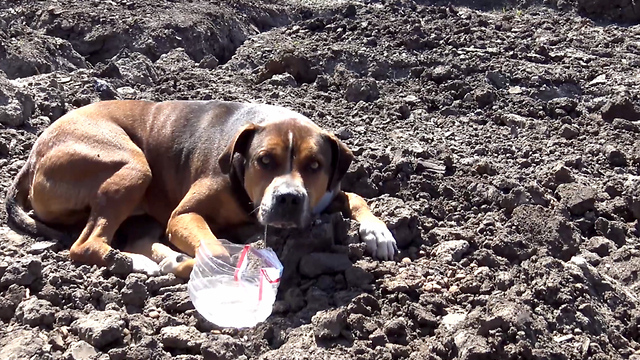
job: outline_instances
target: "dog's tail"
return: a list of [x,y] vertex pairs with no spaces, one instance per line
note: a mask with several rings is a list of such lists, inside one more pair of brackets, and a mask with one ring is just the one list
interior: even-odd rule
[[28,160],[17,175],[12,184],[7,190],[5,198],[5,207],[7,215],[7,223],[12,227],[14,227],[29,235],[34,237],[41,236],[62,241],[68,240],[69,236],[62,232],[54,229],[33,218],[25,211],[24,206],[28,197],[29,165]]

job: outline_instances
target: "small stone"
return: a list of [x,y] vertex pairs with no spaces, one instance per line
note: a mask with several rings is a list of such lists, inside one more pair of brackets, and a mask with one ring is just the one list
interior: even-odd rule
[[428,292],[432,292],[437,293],[442,291],[442,287],[438,284],[435,282],[432,281],[430,282],[425,283],[423,287],[424,291]]
[[139,307],[143,307],[148,296],[147,288],[144,283],[148,276],[138,273],[133,273],[129,274],[126,280],[125,285],[121,292],[122,300],[125,304]]
[[210,54],[206,55],[205,55],[199,63],[198,66],[201,68],[209,69],[213,69],[217,67],[219,63],[218,59],[214,56]]
[[560,135],[564,138],[569,140],[574,138],[578,136],[580,134],[579,130],[576,126],[567,124],[565,124],[561,127],[560,131]]
[[401,318],[396,318],[391,320],[384,325],[383,332],[391,342],[395,343],[406,342],[407,332],[407,322],[404,318],[400,317]]
[[59,247],[59,242],[57,241],[49,241],[41,240],[43,241],[38,241],[36,242],[30,247],[29,252],[31,254],[40,254],[46,251],[56,251]]
[[124,336],[125,323],[120,312],[112,310],[100,311],[95,310],[83,316],[71,324],[72,331],[81,339],[86,341],[90,344],[99,349],[113,342],[121,340]]
[[302,275],[310,278],[314,278],[324,274],[333,274],[343,272],[353,266],[347,254],[331,253],[312,253],[304,256],[300,261],[299,266],[299,270]]
[[493,71],[488,71],[486,75],[487,79],[497,88],[501,89],[506,87],[508,85],[508,81],[503,74]]
[[436,256],[446,262],[457,262],[461,260],[463,255],[467,251],[469,247],[469,243],[465,240],[450,240],[438,244],[434,251]]
[[372,283],[374,279],[374,275],[358,266],[353,266],[348,268],[345,272],[345,278],[348,286],[350,287],[363,288]]
[[343,127],[336,132],[336,136],[341,140],[347,140],[354,136],[353,135],[352,131],[347,128],[345,128]]
[[602,236],[593,236],[585,241],[583,244],[586,250],[590,251],[597,254],[601,257],[607,256],[613,251],[617,249],[616,245],[613,241]]
[[611,145],[607,145],[604,149],[605,155],[610,164],[615,167],[623,167],[627,165],[627,160],[626,155]]
[[275,86],[279,86],[284,87],[288,86],[293,87],[297,86],[297,83],[294,77],[290,74],[285,72],[285,73],[273,75],[267,82],[269,84]]
[[155,319],[159,317],[160,315],[161,314],[157,311],[153,310],[154,311],[150,311],[148,314],[149,317]]
[[168,326],[161,329],[160,333],[163,346],[167,349],[188,349],[194,351],[198,351],[205,338],[203,334],[194,327],[185,325],[179,325],[177,326]]
[[322,311],[313,316],[312,323],[314,326],[314,334],[316,338],[323,339],[332,339],[338,337],[347,324],[347,312],[343,309],[334,309],[336,310]]
[[380,310],[380,305],[378,301],[375,297],[370,294],[365,293],[357,296],[352,300],[347,309],[349,313],[354,314],[361,314],[366,316],[370,316],[374,313]]
[[609,102],[602,107],[602,117],[604,121],[611,122],[616,118],[620,118],[632,121],[640,120],[640,113],[635,107],[634,103],[627,97],[619,97]]
[[368,102],[375,101],[379,96],[379,92],[378,88],[377,83],[374,79],[359,79],[357,80],[352,80],[347,86],[345,93],[345,99],[350,102],[356,102],[363,101]]
[[0,281],[0,287],[7,286],[11,284],[25,285],[26,286],[30,285],[37,279],[41,277],[42,265],[41,261],[36,258],[23,258],[9,265],[4,272]]
[[371,341],[373,347],[384,347],[387,343],[388,341],[386,335],[380,329],[376,329],[369,337],[370,342]]
[[16,310],[16,317],[25,324],[34,327],[42,325],[45,326],[49,326],[53,324],[55,319],[55,310],[50,302],[33,297],[20,303]]
[[552,170],[552,174],[554,179],[557,183],[569,183],[575,181],[574,177],[570,169],[563,165],[559,165],[561,164],[555,166]]
[[93,358],[93,356],[97,354],[96,348],[84,341],[80,340],[71,344],[67,353],[73,360],[89,360]]
[[564,204],[570,211],[573,215],[582,215],[586,212],[594,209],[596,198],[596,190],[589,186],[576,183],[571,183],[567,184],[562,184],[558,186],[555,193],[560,199],[562,204]]
[[594,224],[597,234],[605,237],[613,241],[616,245],[621,246],[625,245],[626,235],[626,227],[623,223],[616,221],[611,221],[603,217],[599,217]]
[[623,130],[631,132],[638,132],[640,131],[640,127],[631,121],[626,119],[616,118],[615,118],[612,123],[613,127],[616,129]]
[[412,261],[409,257],[405,257],[400,261],[404,264],[408,264],[412,262]]

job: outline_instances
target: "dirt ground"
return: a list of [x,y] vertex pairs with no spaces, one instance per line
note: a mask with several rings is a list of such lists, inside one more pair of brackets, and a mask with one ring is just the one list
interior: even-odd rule
[[287,272],[271,317],[254,328],[241,331],[217,328],[196,314],[186,292],[186,283],[170,275],[115,274],[108,270],[69,262],[67,244],[21,236],[8,229],[3,208],[0,221],[0,360],[37,359],[378,359],[640,359],[640,106],[640,4],[629,0],[563,0],[539,2],[370,0],[359,2],[335,1],[253,1],[157,0],[54,1],[15,0],[0,3],[0,186],[2,195],[23,163],[37,135],[66,111],[103,99],[216,99],[263,102],[291,107],[337,134],[357,155],[342,188],[363,195],[394,233],[401,251],[394,261],[379,262],[366,255],[357,238],[357,223],[327,214],[311,230],[269,232],[266,241],[281,255]]

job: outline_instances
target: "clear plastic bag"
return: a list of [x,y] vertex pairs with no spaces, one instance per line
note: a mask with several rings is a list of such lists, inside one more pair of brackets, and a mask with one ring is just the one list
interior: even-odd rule
[[196,263],[190,277],[188,285],[190,298],[196,309],[204,318],[219,326],[240,328],[253,326],[267,318],[271,313],[282,274],[283,266],[272,249],[258,249],[249,245],[235,244],[221,238],[220,242],[230,254],[230,260],[224,261],[213,256],[206,246],[201,245],[196,254]]

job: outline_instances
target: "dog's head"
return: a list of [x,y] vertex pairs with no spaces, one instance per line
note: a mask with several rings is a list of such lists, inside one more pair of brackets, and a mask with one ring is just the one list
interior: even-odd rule
[[335,190],[348,169],[353,159],[351,151],[333,135],[321,129],[307,119],[294,117],[263,123],[259,125],[250,123],[238,131],[219,159],[219,165],[222,172],[227,175],[234,168],[234,154],[239,154],[237,166],[242,168],[244,189],[253,203],[257,208],[257,217],[261,224],[279,227],[305,227],[311,219],[312,211],[327,192]]

